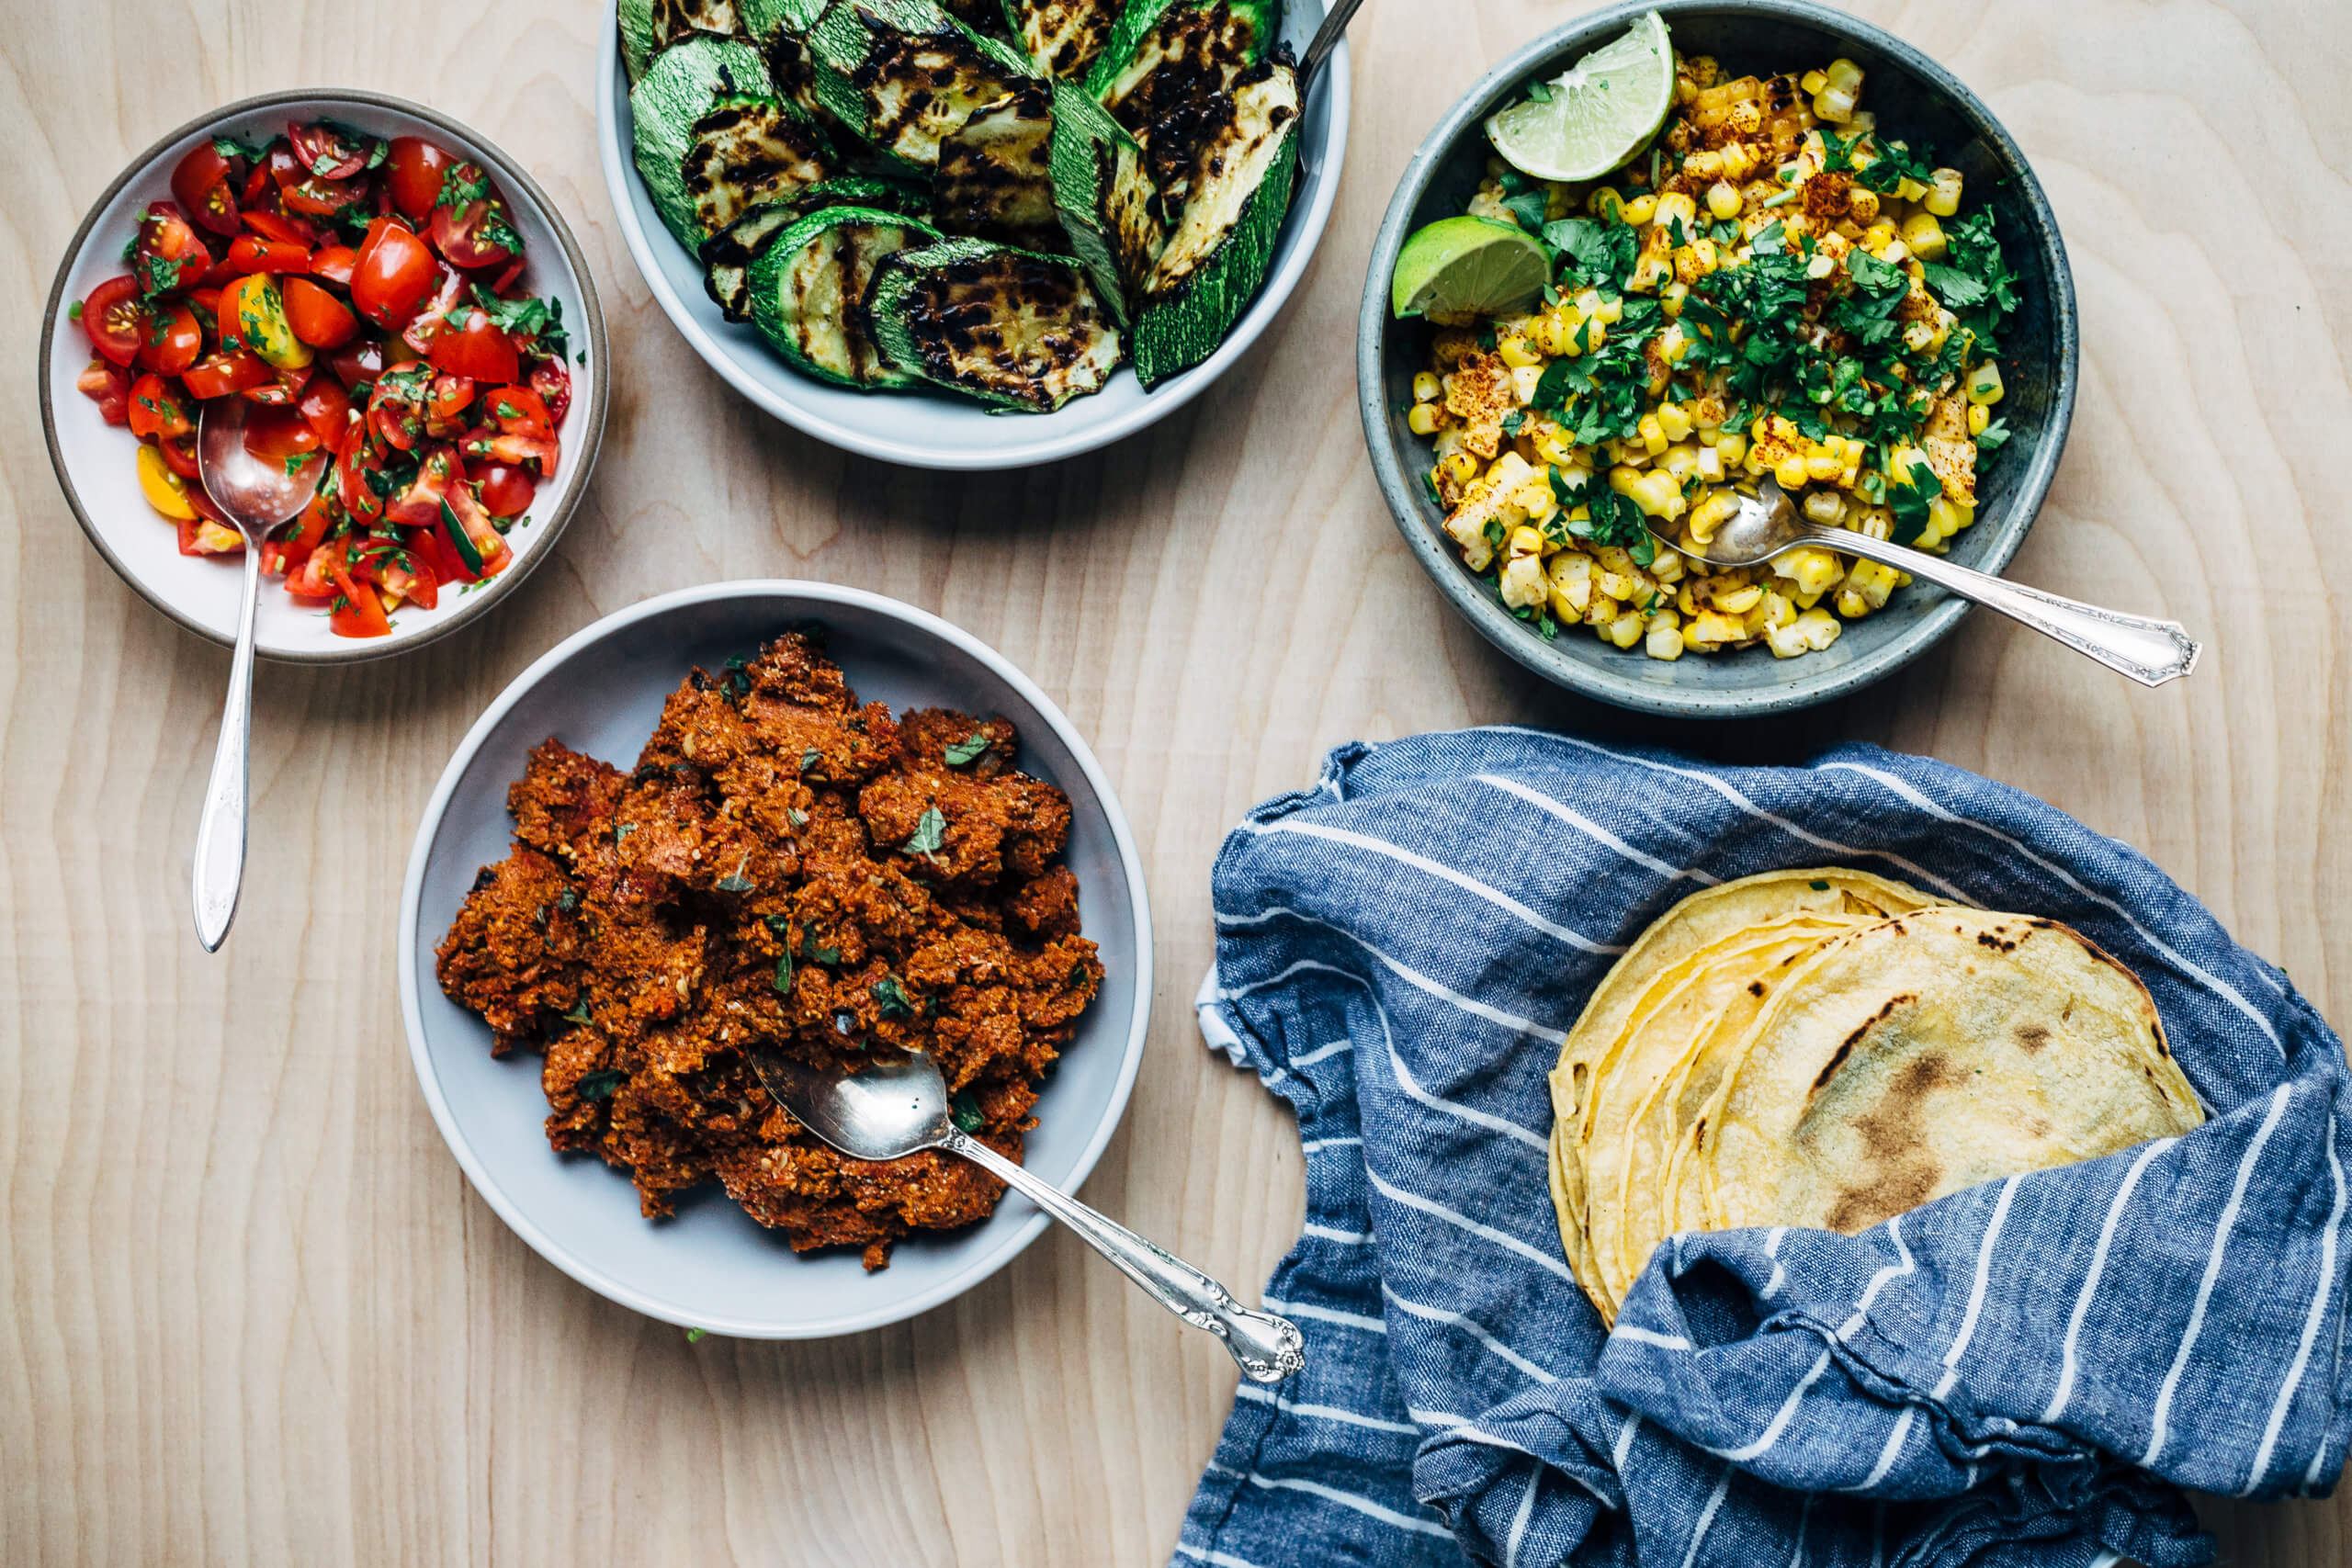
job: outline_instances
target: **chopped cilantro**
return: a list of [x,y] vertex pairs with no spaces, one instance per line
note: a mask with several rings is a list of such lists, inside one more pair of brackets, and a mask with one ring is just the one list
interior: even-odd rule
[[1894,517],[1891,537],[1895,544],[1913,545],[1921,536],[1928,525],[1930,502],[1942,495],[1942,485],[1932,468],[1923,462],[1912,462],[1906,477],[1889,486],[1887,502]]
[[938,852],[944,846],[946,820],[936,806],[927,806],[918,820],[912,834],[901,847],[902,852],[931,858],[936,864]]
[[975,1098],[967,1091],[958,1089],[951,1099],[951,1115],[955,1124],[959,1130],[967,1134],[977,1133],[984,1123],[984,1118]]
[[594,1101],[606,1101],[627,1080],[628,1075],[616,1069],[600,1069],[582,1076],[575,1084],[575,1093],[582,1100]]
[[961,766],[971,762],[988,750],[989,743],[985,733],[976,730],[965,739],[948,744],[944,750],[944,760],[949,766]]
[[560,1015],[564,1021],[582,1026],[591,1025],[593,1020],[585,998],[576,999],[573,1007]]
[[894,976],[886,975],[867,988],[877,1003],[882,1017],[886,1019],[910,1019],[915,1016],[915,1010],[899,980]]

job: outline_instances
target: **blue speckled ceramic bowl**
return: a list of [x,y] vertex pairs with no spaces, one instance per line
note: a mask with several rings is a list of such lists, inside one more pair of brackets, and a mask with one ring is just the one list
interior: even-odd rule
[[2015,554],[2044,496],[2063,449],[2075,402],[2079,362],[2076,304],[2064,245],[2047,199],[2016,143],[1978,98],[1936,62],[1883,30],[1805,0],[1633,0],[1589,15],[1533,39],[1485,75],[1427,137],[1401,178],[1374,243],[1361,310],[1357,349],[1361,413],[1375,473],[1403,537],[1437,586],[1489,641],[1545,680],[1618,706],[1677,717],[1733,717],[1788,711],[1836,698],[1893,672],[1949,634],[1970,606],[1934,589],[1905,588],[1880,613],[1849,624],[1831,650],[1781,661],[1761,648],[1668,662],[1618,649],[1578,629],[1548,641],[1502,607],[1490,586],[1469,571],[1441,531],[1442,516],[1421,482],[1432,461],[1430,443],[1406,428],[1412,375],[1426,365],[1430,327],[1391,318],[1388,285],[1402,242],[1423,224],[1464,211],[1489,153],[1482,121],[1532,79],[1556,73],[1653,8],[1663,14],[1681,51],[1715,55],[1729,74],[1808,69],[1844,55],[1866,71],[1863,102],[1888,134],[1932,145],[1939,161],[1964,173],[1969,210],[1988,200],[2021,299],[2005,338],[2003,415],[2013,435],[1980,485],[1976,525],[1953,541],[1952,558],[1984,571],[1999,571]]

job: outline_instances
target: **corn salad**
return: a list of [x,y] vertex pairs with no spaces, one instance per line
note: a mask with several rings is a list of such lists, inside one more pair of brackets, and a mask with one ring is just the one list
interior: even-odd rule
[[1863,73],[1842,58],[1804,74],[1725,80],[1712,58],[1677,56],[1676,105],[1650,148],[1602,182],[1574,186],[1534,179],[1494,158],[1468,212],[1536,232],[1557,255],[1554,282],[1527,315],[1439,322],[1429,368],[1415,378],[1408,425],[1433,442],[1429,484],[1466,564],[1489,581],[1504,604],[1546,637],[1580,622],[1611,645],[1663,660],[1762,644],[1781,659],[1828,649],[1848,621],[1879,610],[1908,576],[1829,549],[1800,548],[1760,567],[1715,573],[1656,543],[1651,532],[1702,548],[1738,507],[1737,487],[1772,475],[1809,520],[1939,552],[1975,519],[1977,465],[2007,438],[1995,410],[2004,395],[1996,333],[2017,301],[1987,211],[1962,216],[1962,175],[1876,130],[1860,102]]

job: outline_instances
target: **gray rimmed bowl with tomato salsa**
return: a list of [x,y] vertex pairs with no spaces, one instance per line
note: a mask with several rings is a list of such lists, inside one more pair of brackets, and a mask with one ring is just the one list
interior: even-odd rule
[[268,541],[257,639],[262,657],[303,663],[368,660],[435,639],[480,616],[548,554],[587,487],[606,407],[605,323],[584,259],[560,213],[522,168],[478,133],[424,107],[380,95],[322,89],[252,97],[187,124],[136,158],[91,208],[61,263],[44,320],[40,370],[43,424],[62,492],[94,546],[137,592],[184,626],[226,647],[233,639],[241,579],[234,540],[208,517],[187,434],[206,397],[243,397],[259,405],[249,443],[277,462],[322,464],[321,502]]

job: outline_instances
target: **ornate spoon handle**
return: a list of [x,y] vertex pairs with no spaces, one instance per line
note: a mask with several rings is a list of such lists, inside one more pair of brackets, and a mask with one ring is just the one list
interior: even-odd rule
[[1303,1337],[1294,1324],[1281,1316],[1240,1305],[1222,1284],[1134,1232],[1102,1215],[959,1131],[952,1131],[940,1146],[982,1167],[1018,1190],[1081,1237],[1180,1318],[1221,1338],[1245,1377],[1259,1383],[1276,1383],[1301,1370],[1305,1363]]

